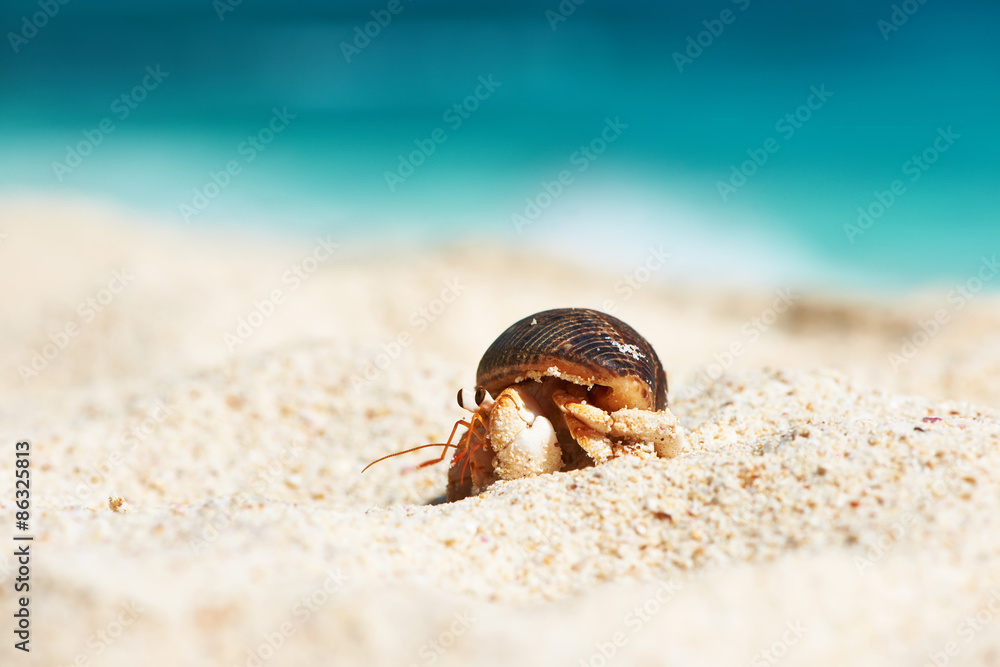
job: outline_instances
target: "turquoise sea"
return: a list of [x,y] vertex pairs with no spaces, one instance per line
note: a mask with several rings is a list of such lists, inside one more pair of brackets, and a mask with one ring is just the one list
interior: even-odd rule
[[524,245],[566,256],[595,258],[619,267],[637,266],[654,248],[669,252],[672,276],[737,284],[789,282],[878,291],[949,284],[973,275],[984,257],[1000,251],[1000,39],[1000,5],[986,0],[816,3],[752,0],[701,2],[544,2],[470,3],[424,0],[275,3],[231,0],[135,3],[39,0],[6,2],[0,12],[0,193],[98,197],[181,226],[331,233],[345,241],[387,239],[394,243],[477,240]]

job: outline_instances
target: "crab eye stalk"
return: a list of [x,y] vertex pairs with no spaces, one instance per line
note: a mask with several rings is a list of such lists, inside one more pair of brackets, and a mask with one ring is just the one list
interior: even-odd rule
[[479,408],[481,402],[479,392],[469,388],[464,388],[459,390],[457,398],[459,406],[464,409],[471,412],[476,412]]
[[477,410],[484,409],[488,410],[493,404],[493,400],[490,394],[482,386],[478,386],[474,389],[468,388],[460,389],[457,396],[457,400],[460,407],[471,412],[476,412]]

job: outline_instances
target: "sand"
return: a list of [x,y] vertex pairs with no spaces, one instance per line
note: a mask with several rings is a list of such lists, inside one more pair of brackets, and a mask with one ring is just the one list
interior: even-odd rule
[[[334,237],[295,239],[168,229],[106,204],[7,197],[0,204],[0,271],[6,294],[0,321],[7,356],[0,380],[0,504],[3,527],[0,663],[51,665],[302,665],[635,664],[991,665],[1000,660],[1000,302],[983,291],[958,305],[951,285],[896,298],[699,287],[665,271],[626,298],[614,288],[623,275],[484,244],[417,251],[359,245]],[[397,457],[359,474],[366,463],[383,454],[445,438],[459,416],[454,391],[472,382],[480,354],[507,325],[532,312],[559,306],[599,307],[610,297],[616,313],[651,340],[670,375],[672,409],[687,432],[688,447],[674,460],[616,460],[599,467],[496,484],[481,496],[442,505],[447,466],[416,468],[429,452]],[[31,656],[13,650],[13,442],[32,445]],[[948,319],[903,362],[890,358],[942,308]],[[34,375],[18,370],[75,324],[66,344]],[[89,297],[102,307],[88,320]]]

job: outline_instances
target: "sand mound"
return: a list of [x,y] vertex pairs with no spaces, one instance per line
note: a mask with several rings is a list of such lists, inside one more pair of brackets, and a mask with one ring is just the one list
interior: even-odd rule
[[[360,475],[365,463],[386,453],[446,437],[459,412],[454,389],[469,382],[480,353],[514,318],[555,305],[592,305],[618,278],[564,267],[526,272],[532,261],[505,253],[439,252],[402,264],[398,258],[343,248],[293,292],[281,276],[316,244],[232,247],[184,234],[116,226],[113,212],[73,210],[92,239],[116,239],[87,253],[42,240],[66,224],[15,203],[7,205],[5,254],[22,242],[18,263],[0,266],[3,277],[22,281],[2,322],[11,342],[10,370],[0,387],[0,433],[6,442],[29,438],[33,448],[32,664],[494,664],[917,664],[944,659],[991,665],[1000,657],[1000,504],[1000,414],[956,398],[995,405],[996,316],[983,296],[897,373],[885,359],[939,297],[929,294],[891,308],[797,296],[786,314],[751,342],[741,329],[778,298],[647,286],[617,312],[651,340],[672,376],[671,406],[687,432],[688,446],[676,460],[615,460],[603,466],[497,484],[479,497],[442,505],[446,467],[416,469],[421,453],[392,459]],[[135,265],[135,280],[35,378],[23,383],[15,369],[63,322],[76,318],[75,305],[122,263]],[[287,302],[231,351],[224,338],[273,289],[287,290]],[[13,609],[13,558],[0,558],[0,606]],[[723,374],[709,371],[734,340],[746,346]],[[0,508],[12,515],[13,480],[0,479]],[[33,282],[42,258],[71,267]],[[373,366],[394,340],[400,349],[384,369]],[[459,292],[440,314],[432,314],[449,289]],[[4,664],[15,655],[8,641],[0,650]]]

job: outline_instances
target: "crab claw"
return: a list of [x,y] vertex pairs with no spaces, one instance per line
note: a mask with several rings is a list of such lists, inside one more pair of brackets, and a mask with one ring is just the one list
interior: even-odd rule
[[610,414],[613,423],[611,433],[615,437],[619,437],[635,442],[651,442],[660,458],[673,458],[679,454],[684,444],[684,435],[676,417],[668,410],[655,412],[633,409],[622,409]]
[[613,426],[613,419],[604,411],[587,403],[581,396],[574,396],[564,390],[556,390],[552,395],[553,401],[565,415],[565,421],[571,435],[596,464],[606,463],[613,455],[612,441],[607,437]]
[[555,430],[551,422],[545,417],[538,401],[525,389],[515,385],[504,390],[497,398],[490,415],[490,441],[495,454],[493,465],[496,475],[501,479],[513,479],[559,471],[562,466],[562,457]]
[[625,408],[610,414],[565,391],[556,390],[551,397],[561,411],[567,415],[566,421],[571,434],[596,463],[603,463],[613,456],[612,443],[608,436],[626,444],[650,443],[661,458],[671,458],[679,454],[684,444],[684,435],[676,417],[669,410],[655,411]]

